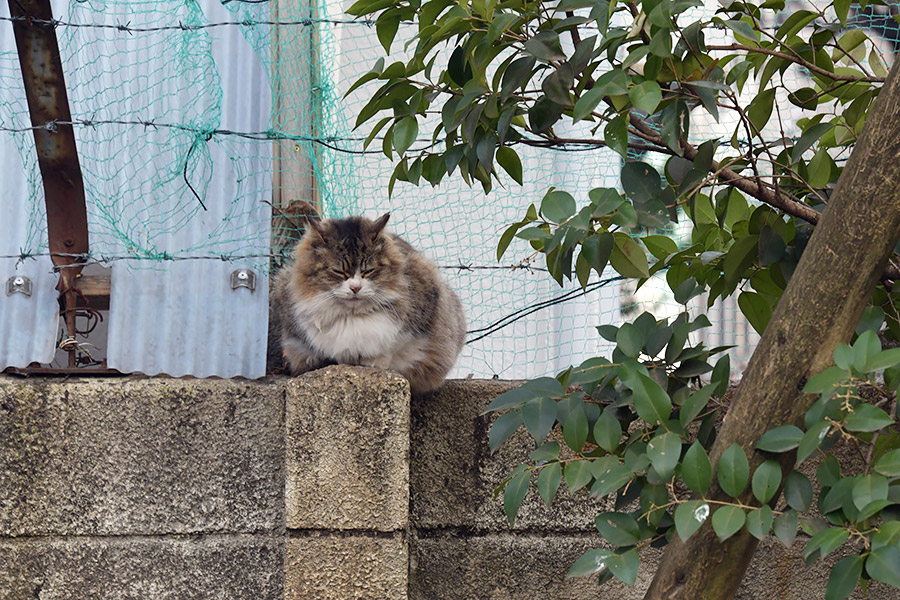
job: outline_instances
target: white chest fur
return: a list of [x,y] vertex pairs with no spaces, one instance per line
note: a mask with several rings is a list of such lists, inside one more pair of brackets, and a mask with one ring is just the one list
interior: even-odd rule
[[307,321],[306,332],[312,345],[321,353],[339,362],[350,363],[357,363],[392,355],[400,342],[400,325],[386,313],[377,312],[363,315],[348,315],[324,322]]

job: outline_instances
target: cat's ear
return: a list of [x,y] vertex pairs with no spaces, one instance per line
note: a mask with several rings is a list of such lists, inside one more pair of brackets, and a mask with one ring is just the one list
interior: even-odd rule
[[305,220],[308,226],[308,230],[313,231],[320,239],[324,240],[324,231],[320,221],[317,216],[313,215],[306,215]]
[[373,224],[371,230],[373,239],[377,237],[384,229],[390,217],[390,213],[388,212],[383,215],[376,220]]

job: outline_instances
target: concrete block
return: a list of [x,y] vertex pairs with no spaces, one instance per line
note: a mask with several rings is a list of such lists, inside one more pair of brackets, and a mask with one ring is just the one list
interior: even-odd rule
[[598,536],[539,536],[512,534],[490,534],[474,537],[462,537],[440,534],[434,537],[411,540],[410,600],[581,600],[588,598],[603,600],[640,600],[651,580],[657,552],[649,549],[642,554],[642,568],[635,587],[631,588],[619,581],[610,581],[599,587],[594,577],[566,579],[565,575],[572,563],[588,549],[606,546]]
[[99,379],[46,380],[0,377],[0,536],[47,535],[115,535],[220,532],[265,532],[283,529],[283,469],[284,459],[283,388],[270,384],[237,380]]
[[409,559],[405,534],[399,533],[375,536],[313,534],[289,537],[286,542],[285,569],[285,600],[407,600],[408,564]]
[[393,372],[361,367],[333,366],[289,380],[287,384],[286,424],[287,433],[285,498],[287,528],[309,530],[320,529],[394,531],[403,530],[408,524],[409,489],[409,385],[406,379]]
[[240,536],[84,538],[32,538],[25,540],[0,540],[0,600],[278,600],[283,598],[284,581],[283,566],[283,539],[272,536],[238,535]]
[[[483,531],[506,532],[510,530],[504,513],[502,495],[494,499],[493,491],[516,466],[528,460],[528,455],[535,447],[534,440],[522,429],[494,454],[490,453],[488,443],[490,425],[496,417],[492,415],[478,416],[495,397],[519,384],[515,382],[486,380],[450,381],[434,393],[413,400],[410,474],[412,498],[411,505],[411,519],[414,526],[424,528],[465,527]],[[594,519],[609,504],[588,498],[587,490],[581,490],[574,498],[562,484],[552,508],[546,508],[533,487],[520,510],[515,526],[517,530],[538,529],[549,532],[595,532]]]

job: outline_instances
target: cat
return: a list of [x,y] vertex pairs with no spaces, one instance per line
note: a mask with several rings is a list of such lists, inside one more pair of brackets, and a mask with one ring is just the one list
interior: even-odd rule
[[464,345],[465,321],[461,301],[440,275],[436,266],[401,238],[385,230],[390,212],[373,221],[359,216],[322,221],[307,219],[309,227],[294,250],[294,262],[279,272],[272,291],[272,312],[280,330],[281,349],[289,372],[296,375],[335,363],[370,366],[398,371],[408,380],[413,395],[439,388]]

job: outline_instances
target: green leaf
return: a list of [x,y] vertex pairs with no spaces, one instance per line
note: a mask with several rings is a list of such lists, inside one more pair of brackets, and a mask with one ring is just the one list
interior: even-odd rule
[[587,461],[581,460],[576,460],[566,464],[564,472],[566,482],[571,494],[585,486],[591,481],[592,477],[591,465]]
[[781,483],[782,474],[780,465],[777,461],[769,459],[760,464],[754,473],[751,482],[751,486],[753,493],[757,500],[763,504],[767,503],[773,498]]
[[792,508],[802,512],[808,509],[812,503],[813,495],[813,488],[809,479],[803,474],[797,471],[793,471],[785,478],[784,495],[786,503]]
[[537,448],[529,454],[529,456],[533,462],[545,462],[558,459],[560,450],[560,447],[558,443],[554,441],[550,441]]
[[527,494],[530,483],[530,471],[525,471],[512,478],[505,488],[504,497],[504,507],[510,527],[514,525],[517,513],[524,499]]
[[514,411],[501,415],[492,425],[489,436],[489,447],[491,452],[495,451],[500,446],[523,424],[523,420],[521,411]]
[[887,452],[879,459],[875,465],[874,470],[882,475],[889,477],[896,477],[900,476],[900,449],[895,449]]
[[535,393],[530,388],[520,387],[508,391],[495,398],[481,414],[482,415],[495,411],[505,410],[511,408],[519,408],[526,402],[536,397]]
[[760,294],[753,292],[742,292],[737,300],[741,311],[746,317],[756,332],[762,335],[772,316],[772,308],[767,300]]
[[803,389],[803,393],[821,393],[831,389],[838,383],[850,378],[848,372],[836,366],[832,366],[809,379]]
[[861,432],[873,432],[890,425],[895,421],[883,410],[869,404],[862,403],[855,407],[854,412],[848,414],[844,422],[845,428],[850,431]]
[[818,448],[829,432],[831,425],[829,421],[821,421],[812,426],[802,437],[798,446],[797,452],[796,463],[798,466]]
[[803,431],[797,427],[792,425],[785,425],[766,432],[759,440],[755,446],[759,450],[781,453],[797,447],[803,435]]
[[679,417],[679,421],[682,427],[686,427],[692,421],[702,412],[708,403],[712,394],[716,387],[713,383],[702,388],[697,392],[691,395],[685,402],[681,409]]
[[400,17],[396,16],[384,18],[387,13],[383,13],[376,21],[375,25],[376,29],[376,33],[379,41],[385,50],[385,54],[390,54],[390,49],[398,29],[400,21]]
[[768,122],[773,110],[775,93],[775,87],[769,88],[762,91],[752,100],[747,108],[746,114],[754,129],[753,133],[761,132]]
[[698,530],[708,517],[710,512],[709,504],[700,500],[689,500],[677,506],[674,515],[674,521],[677,533],[682,540],[685,541]]
[[585,256],[585,258],[592,268],[596,271],[598,275],[602,275],[603,271],[606,267],[609,261],[615,241],[613,234],[606,232],[597,232],[599,233],[589,235],[582,243],[582,249],[581,256]]
[[635,325],[630,323],[625,323],[619,329],[616,336],[617,348],[626,355],[633,358],[637,358],[643,346],[643,341],[641,333]]
[[662,93],[659,85],[656,81],[648,80],[631,88],[628,93],[630,101],[634,107],[650,115],[654,113],[662,99]]
[[681,471],[681,477],[690,490],[699,495],[705,494],[711,484],[712,478],[712,468],[711,463],[703,446],[696,440],[685,454],[682,462]]
[[618,446],[621,440],[622,434],[621,426],[611,410],[604,410],[595,423],[593,430],[594,439],[599,447],[609,452],[613,452]]
[[758,235],[748,235],[736,239],[726,255],[722,265],[723,270],[725,277],[728,282],[734,282],[743,277],[744,273],[753,263],[757,257],[758,239]]
[[621,179],[623,188],[627,196],[635,202],[645,201],[659,196],[661,190],[660,187],[661,180],[658,172],[652,167],[646,163],[639,161],[626,162],[621,171]]
[[521,160],[516,152],[511,148],[507,146],[503,146],[497,149],[496,156],[497,161],[510,177],[520,185],[523,185],[523,172]]
[[773,530],[776,536],[786,547],[790,547],[796,537],[799,521],[797,512],[791,509],[776,517],[773,522]]
[[570,568],[565,578],[581,577],[593,575],[607,568],[609,557],[613,555],[613,551],[605,549],[592,549],[583,554]]
[[808,559],[810,555],[817,551],[821,552],[819,556],[823,558],[835,550],[849,538],[850,532],[846,529],[838,527],[829,527],[818,532],[813,536],[807,544],[804,550],[804,558]]
[[577,207],[574,198],[568,193],[564,191],[551,189],[547,192],[542,200],[540,212],[543,216],[552,222],[557,223],[562,223],[576,212]]
[[861,556],[850,556],[842,559],[832,567],[826,589],[825,600],[843,600],[851,595],[862,573],[863,559]]
[[735,498],[739,497],[746,487],[749,479],[749,463],[745,453],[739,445],[735,443],[728,447],[723,453],[717,465],[717,479],[722,490],[727,494]]
[[773,513],[770,507],[767,505],[751,511],[746,516],[746,525],[748,532],[756,538],[761,540],[768,536],[773,523]]
[[522,415],[525,426],[534,439],[536,443],[541,443],[555,423],[556,419],[557,408],[556,403],[553,399],[544,397],[545,398],[536,398],[526,403],[522,409]]
[[621,554],[612,555],[609,559],[608,564],[608,570],[619,579],[628,585],[633,587],[636,582],[639,566],[639,556],[636,548]]
[[640,373],[632,382],[633,400],[638,416],[646,422],[652,425],[658,425],[666,422],[671,414],[671,399],[656,381]]
[[607,146],[623,157],[627,159],[628,147],[628,126],[625,116],[619,115],[608,122],[604,129],[604,140]]
[[881,352],[871,357],[867,361],[863,370],[866,372],[872,372],[882,370],[900,364],[900,348],[892,348]]
[[567,62],[563,62],[548,76],[542,81],[541,88],[548,98],[554,102],[561,105],[566,105],[570,104],[570,98],[569,93],[574,84],[573,71],[571,65]]
[[418,126],[415,117],[408,116],[397,122],[393,127],[393,141],[394,147],[399,154],[403,155],[410,147],[415,140],[418,134]]
[[527,40],[524,45],[525,51],[532,56],[545,62],[565,60],[566,56],[562,50],[558,34],[553,31],[544,30]]
[[620,232],[615,232],[614,237],[615,243],[610,256],[610,263],[617,272],[625,277],[638,278],[644,278],[649,277],[649,267],[646,255],[640,247],[631,237],[624,233]]
[[866,560],[865,566],[867,574],[872,578],[897,588],[900,588],[900,549],[896,546],[886,546],[877,549],[872,552]]
[[636,545],[641,539],[639,526],[635,519],[629,515],[617,512],[605,512],[598,515],[595,520],[595,524],[598,531],[604,538],[608,542],[615,547]]
[[816,142],[826,133],[834,127],[833,123],[817,123],[806,129],[794,146],[791,153],[791,162],[795,163],[800,160],[804,152],[810,148]]
[[681,447],[681,437],[674,433],[666,432],[651,439],[648,444],[646,453],[651,462],[652,467],[663,480],[668,479],[678,463],[680,457]]
[[496,41],[510,26],[514,22],[519,18],[517,15],[510,13],[498,13],[500,14],[495,14],[488,28],[487,36],[489,41],[492,42]]
[[730,505],[720,506],[712,515],[712,526],[718,537],[720,542],[726,540],[743,527],[745,523],[746,515],[743,509],[739,507]]
[[588,430],[588,423],[583,404],[570,411],[563,425],[563,438],[567,445],[575,452],[580,452],[586,442]]
[[833,487],[841,478],[840,462],[832,455],[827,455],[817,469],[816,474],[816,478],[819,484],[824,487]]
[[852,489],[852,500],[857,509],[861,510],[870,503],[877,500],[885,500],[888,496],[888,482],[886,478],[877,474],[862,475],[857,479]]
[[562,475],[561,472],[561,464],[558,462],[553,462],[543,467],[540,471],[537,482],[537,487],[540,495],[546,506],[550,507],[560,485]]
[[623,465],[617,465],[603,472],[599,477],[595,477],[596,481],[591,488],[591,494],[595,496],[602,497],[607,495],[619,489],[628,483],[632,478],[632,471]]

